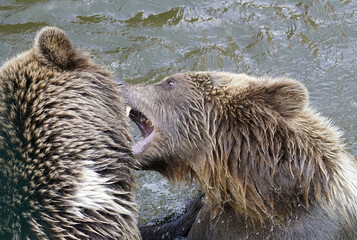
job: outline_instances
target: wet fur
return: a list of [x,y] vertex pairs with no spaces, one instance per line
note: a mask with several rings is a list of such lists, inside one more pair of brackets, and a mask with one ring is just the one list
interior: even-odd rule
[[128,127],[120,95],[114,82],[110,78],[110,73],[91,62],[87,56],[74,49],[63,30],[53,27],[46,27],[38,33],[32,48],[4,64],[0,70],[0,239],[140,239],[139,232],[135,222],[135,213],[137,208],[133,200],[133,190],[134,182],[130,171],[138,166],[130,150],[130,138],[127,132]]
[[[145,86],[140,85],[128,86],[125,92],[128,103],[144,113],[155,124],[155,137],[136,155],[145,168],[159,171],[170,180],[182,182],[190,176],[198,180],[207,198],[206,205],[201,211],[189,235],[189,239],[239,239],[247,237],[259,239],[269,238],[278,239],[355,239],[357,235],[357,168],[355,159],[344,150],[339,131],[331,125],[329,121],[313,111],[308,105],[308,95],[304,86],[299,82],[285,78],[256,78],[241,74],[210,72],[189,72],[168,77],[156,84]],[[167,87],[170,81],[175,81],[175,87]]]

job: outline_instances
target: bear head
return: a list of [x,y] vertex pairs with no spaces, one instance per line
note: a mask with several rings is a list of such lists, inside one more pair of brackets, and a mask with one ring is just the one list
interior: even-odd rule
[[286,78],[257,78],[246,75],[220,72],[188,72],[173,75],[154,84],[124,85],[124,95],[129,107],[129,116],[139,127],[142,132],[143,138],[133,145],[133,150],[144,169],[149,169],[159,171],[170,180],[180,182],[189,178],[198,180],[214,212],[218,212],[228,206],[239,212],[261,219],[267,217],[276,219],[291,212],[290,210],[298,205],[307,206],[313,202],[326,201],[332,197],[328,181],[338,171],[336,162],[343,150],[338,131],[330,125],[329,121],[321,117],[308,107],[308,94],[306,88],[299,82]]
[[132,194],[134,182],[130,171],[138,166],[130,150],[131,139],[127,131],[128,125],[120,93],[109,72],[96,65],[84,54],[74,49],[66,34],[56,27],[46,27],[37,34],[32,48],[7,62],[0,69],[0,237],[4,239],[140,239],[135,220],[136,207]]

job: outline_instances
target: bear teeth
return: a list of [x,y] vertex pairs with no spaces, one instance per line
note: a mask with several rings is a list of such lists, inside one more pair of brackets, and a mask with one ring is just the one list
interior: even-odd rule
[[142,122],[149,125],[149,126],[153,126],[152,125],[151,121],[144,117],[143,117],[139,120]]
[[139,128],[144,138],[148,137],[153,131],[154,129],[154,127],[151,121],[141,112],[136,109],[128,108],[126,109],[129,110],[129,117]]
[[130,112],[132,108],[133,107],[127,106],[126,109],[126,116],[129,117]]

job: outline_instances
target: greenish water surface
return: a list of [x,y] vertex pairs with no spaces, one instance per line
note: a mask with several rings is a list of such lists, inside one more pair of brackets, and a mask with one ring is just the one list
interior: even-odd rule
[[[179,0],[165,1],[142,0],[120,1],[69,0],[53,1],[36,0],[26,1],[8,1],[0,0],[0,64],[20,52],[29,48],[36,32],[44,26],[51,25],[60,27],[67,32],[75,46],[87,51],[96,62],[113,71],[116,76],[133,83],[159,81],[162,77],[178,72],[195,70],[213,70],[243,73],[259,76],[287,76],[303,82],[309,90],[311,104],[343,131],[347,150],[357,156],[357,19],[357,1],[347,0],[299,0],[280,0],[218,1],[214,0],[198,1]],[[151,172],[138,172],[136,198],[140,208],[139,219],[140,223],[180,212],[188,198],[196,193],[195,186],[192,190],[184,186],[182,190],[171,187],[159,174]],[[135,138],[139,137],[139,131],[133,128]]]

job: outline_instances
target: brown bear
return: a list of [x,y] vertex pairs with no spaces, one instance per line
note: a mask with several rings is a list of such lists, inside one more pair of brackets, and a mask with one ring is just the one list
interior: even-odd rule
[[204,203],[189,234],[188,239],[357,239],[357,165],[353,157],[345,151],[338,130],[331,125],[329,121],[312,110],[308,105],[308,94],[306,88],[299,82],[286,78],[257,78],[242,74],[211,72],[188,72],[167,77],[157,83],[150,85],[125,85],[124,95],[131,110],[129,115],[142,131],[143,139],[133,145],[133,150],[144,169],[159,171],[170,180],[181,183],[187,179],[194,179],[198,181],[205,195]]
[[127,131],[128,123],[120,93],[109,72],[96,65],[84,54],[73,48],[66,34],[60,29],[53,27],[46,27],[38,33],[32,48],[4,64],[0,70],[0,239],[141,239],[135,220],[136,207],[132,195],[134,181],[130,171],[139,165],[134,158],[130,148],[131,139]]

